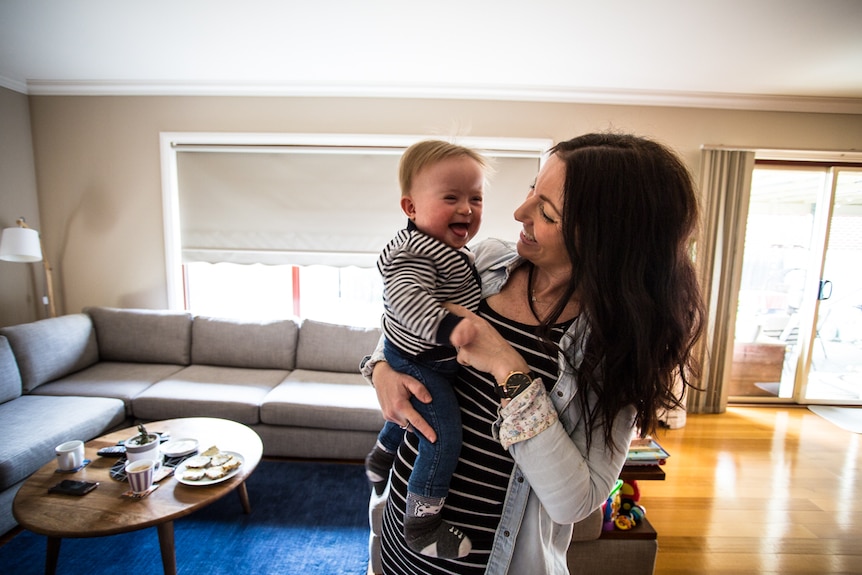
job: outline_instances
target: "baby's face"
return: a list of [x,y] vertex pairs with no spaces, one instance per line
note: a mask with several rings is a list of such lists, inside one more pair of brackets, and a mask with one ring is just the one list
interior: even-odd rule
[[478,163],[466,155],[447,159],[426,167],[414,176],[410,196],[402,197],[402,208],[422,232],[439,240],[456,249],[463,247],[476,235],[481,223],[484,180],[484,172]]

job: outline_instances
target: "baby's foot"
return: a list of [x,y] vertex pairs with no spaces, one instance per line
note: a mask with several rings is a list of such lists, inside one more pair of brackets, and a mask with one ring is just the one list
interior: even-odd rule
[[422,517],[405,517],[404,532],[407,545],[414,551],[427,556],[451,559],[464,557],[470,553],[472,546],[470,539],[458,528],[441,519],[439,514]]
[[394,460],[394,454],[386,451],[379,447],[375,447],[367,456],[365,462],[366,475],[376,495],[378,496],[382,495],[386,488],[390,471]]

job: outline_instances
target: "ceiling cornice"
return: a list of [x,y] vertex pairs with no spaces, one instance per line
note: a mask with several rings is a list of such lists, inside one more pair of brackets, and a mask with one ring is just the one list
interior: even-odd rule
[[673,107],[760,111],[812,113],[862,114],[862,98],[799,97],[749,94],[621,90],[588,88],[580,89],[548,87],[462,86],[362,86],[340,85],[242,85],[195,83],[87,81],[54,81],[34,80],[24,83],[0,76],[0,86],[29,95],[40,96],[220,96],[277,97],[344,97],[513,101],[607,105]]

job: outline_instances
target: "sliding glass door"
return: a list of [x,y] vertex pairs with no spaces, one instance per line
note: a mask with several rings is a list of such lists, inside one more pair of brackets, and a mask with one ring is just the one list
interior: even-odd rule
[[823,166],[814,167],[759,165],[754,169],[746,232],[728,394],[730,401],[778,401],[808,403],[862,403],[862,171]]
[[823,269],[817,289],[817,299],[812,331],[807,381],[803,381],[797,390],[797,395],[804,403],[862,403],[862,170],[836,170],[833,182],[833,201],[829,221]]

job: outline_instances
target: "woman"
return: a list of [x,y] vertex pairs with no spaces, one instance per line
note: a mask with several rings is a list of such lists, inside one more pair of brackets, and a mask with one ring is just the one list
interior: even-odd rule
[[[462,413],[463,447],[443,515],[473,540],[473,552],[461,560],[436,560],[410,553],[401,536],[406,486],[418,442],[414,433],[407,433],[393,468],[390,493],[380,534],[384,574],[568,574],[566,555],[573,523],[585,518],[606,499],[622,467],[632,434],[654,432],[659,410],[680,406],[677,381],[687,385],[697,373],[691,350],[702,329],[703,305],[689,251],[699,212],[689,172],[674,154],[657,143],[629,135],[589,134],[556,145],[514,218],[524,225],[516,247],[491,239],[474,249],[483,287],[483,301],[477,315],[453,305],[450,309],[464,318],[450,336],[462,365],[456,387]],[[433,438],[433,432],[409,403],[411,395],[424,402],[430,397],[418,382],[392,371],[375,352],[362,371],[373,379],[385,418]]]

